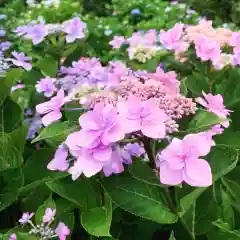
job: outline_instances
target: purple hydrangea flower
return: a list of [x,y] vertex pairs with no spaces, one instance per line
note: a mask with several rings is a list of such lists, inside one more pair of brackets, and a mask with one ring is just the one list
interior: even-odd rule
[[12,235],[11,233],[9,240],[17,240],[17,237],[15,233],[13,233]]
[[67,43],[71,43],[75,41],[77,39],[81,39],[85,37],[84,30],[86,28],[86,24],[85,23],[81,21],[79,17],[74,17],[73,19],[69,20],[64,23],[63,24],[63,31],[67,34],[66,37],[66,41]]
[[140,15],[141,13],[140,9],[132,9],[131,11],[131,15]]
[[25,54],[23,53],[19,53],[15,51],[11,53],[13,54],[12,55],[16,58],[14,59],[10,59],[14,65],[21,67],[22,67],[26,70],[28,71],[32,69],[32,65],[27,61],[29,61],[33,58],[25,56]]
[[6,35],[6,31],[2,29],[0,31],[0,37],[2,37]]
[[34,213],[30,213],[26,212],[25,214],[24,212],[22,216],[20,220],[19,218],[19,222],[22,224],[27,224],[25,223],[29,222],[29,220],[33,217]]
[[55,230],[56,235],[58,236],[60,240],[66,240],[66,236],[70,235],[70,231],[69,229],[64,223],[60,222]]
[[4,14],[0,14],[0,20],[6,19],[7,16]]
[[4,51],[9,49],[11,46],[11,42],[5,41],[7,42],[1,42],[0,45],[0,51]]
[[56,80],[57,79],[46,77],[48,78],[44,78],[40,79],[41,80],[37,82],[36,87],[37,92],[41,93],[42,91],[44,94],[44,96],[49,97],[51,97],[57,90],[57,89],[54,84],[54,83]]
[[45,213],[42,219],[43,223],[51,223],[54,219],[56,213],[56,209],[47,208],[45,211]]

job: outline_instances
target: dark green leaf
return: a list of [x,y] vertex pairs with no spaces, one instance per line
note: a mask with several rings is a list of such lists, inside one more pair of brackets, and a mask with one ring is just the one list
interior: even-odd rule
[[109,177],[103,180],[103,186],[111,198],[114,203],[125,210],[135,215],[154,221],[161,223],[168,224],[173,223],[177,221],[177,216],[169,210],[165,204],[164,204],[160,194],[160,188],[156,186],[150,185],[138,180],[127,174],[121,174],[123,175]]
[[56,60],[49,56],[50,57],[46,57],[40,60],[36,63],[36,67],[40,69],[43,75],[47,77],[47,76],[52,77],[56,76],[57,71],[58,67],[58,64]]

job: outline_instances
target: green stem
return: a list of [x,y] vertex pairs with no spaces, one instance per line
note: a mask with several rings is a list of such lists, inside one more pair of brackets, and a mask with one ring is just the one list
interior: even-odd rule
[[[155,158],[155,156],[153,150],[151,146],[151,140],[149,138],[145,137],[141,140],[143,141],[144,148],[146,152],[149,159],[149,164],[150,168],[155,169],[156,169]],[[153,146],[155,146],[154,144]]]

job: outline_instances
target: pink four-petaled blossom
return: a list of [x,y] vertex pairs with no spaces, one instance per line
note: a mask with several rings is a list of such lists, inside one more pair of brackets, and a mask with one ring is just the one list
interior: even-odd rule
[[48,169],[54,171],[58,170],[59,171],[65,171],[67,170],[69,166],[69,162],[67,160],[68,155],[68,151],[65,146],[60,145],[55,153],[54,158],[51,160],[47,166]]
[[72,19],[67,21],[62,25],[64,26],[63,29],[64,32],[67,33],[66,37],[66,41],[67,43],[71,43],[75,41],[77,39],[81,39],[85,37],[84,30],[86,28],[86,24],[85,23],[81,21],[79,17],[75,17]]
[[126,43],[126,39],[122,36],[114,36],[113,40],[109,42],[110,46],[111,44],[113,48],[117,49],[121,47],[122,45]]
[[53,221],[56,213],[56,209],[47,208],[45,211],[45,213],[42,219],[43,223],[49,223]]
[[209,39],[205,37],[200,37],[196,40],[195,44],[196,54],[202,61],[215,60],[219,58],[221,53],[221,48],[219,43],[213,40]]
[[29,61],[33,58],[25,56],[25,54],[21,52],[22,53],[19,53],[15,51],[13,53],[12,51],[12,55],[16,58],[15,59],[11,58],[10,59],[14,65],[21,67],[22,67],[27,71],[31,70],[32,69],[32,65],[27,61]]
[[200,97],[195,100],[196,102],[200,104],[208,110],[208,111],[213,113],[222,118],[225,121],[221,122],[221,125],[227,128],[229,125],[229,121],[227,120],[227,116],[230,114],[231,110],[226,109],[223,102],[223,98],[220,94],[214,95],[210,93],[206,94],[205,92],[202,92],[203,96],[203,98]]
[[208,132],[204,133],[192,134],[185,136],[183,140],[177,139],[179,138],[174,138],[167,148],[166,148],[159,153],[158,158],[160,162],[160,179],[161,183],[169,185],[177,185],[185,182],[192,186],[201,187],[206,187],[212,185],[212,175],[210,166],[208,162],[200,157],[205,156],[210,152],[211,146],[215,144],[212,140],[212,134]]
[[59,240],[66,240],[66,237],[70,235],[70,230],[64,223],[60,222],[59,223],[56,229],[55,230],[56,235],[59,237]]
[[163,110],[159,109],[156,99],[152,98],[144,102],[143,102],[138,98],[134,96],[130,96],[127,101],[123,101],[118,103],[118,109],[121,121],[122,126],[123,126],[126,133],[130,133],[134,132],[141,131],[143,135],[151,138],[160,139],[164,138],[166,134],[166,130],[165,123],[168,119],[168,117]]
[[49,97],[51,97],[57,90],[57,89],[54,84],[54,83],[56,79],[48,77],[44,78],[40,79],[41,80],[37,82],[36,87],[37,92],[41,93],[42,91],[44,94],[44,96]]
[[13,233],[12,235],[11,233],[9,240],[17,240],[17,237],[15,233]]
[[25,214],[24,212],[22,216],[20,220],[19,218],[19,222],[22,224],[25,224],[33,217],[34,213],[30,213],[26,212]]
[[36,111],[40,114],[44,114],[46,115],[42,118],[42,122],[44,126],[48,126],[49,125],[55,121],[59,120],[62,116],[60,109],[65,103],[64,92],[64,90],[60,89],[62,90],[59,90],[56,96],[52,98],[48,101],[40,104],[36,106]]
[[189,44],[182,39],[184,33],[183,28],[184,30],[184,24],[175,24],[175,26],[169,30],[168,31],[164,31],[164,30],[160,32],[160,41],[164,47],[170,50],[173,50],[179,53],[186,51],[189,46]]
[[124,138],[124,132],[122,128],[122,124],[120,123],[116,108],[110,105],[104,106],[103,104],[99,104],[91,111],[89,111],[80,116],[79,121],[80,125],[82,129],[78,133],[78,138],[75,140],[77,145],[80,147],[87,148],[91,149],[96,147],[101,143],[107,146],[112,143],[116,142]]

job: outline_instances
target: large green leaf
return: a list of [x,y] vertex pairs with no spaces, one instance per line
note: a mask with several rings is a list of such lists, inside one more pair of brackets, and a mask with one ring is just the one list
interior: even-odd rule
[[73,131],[77,129],[77,127],[73,126],[69,126],[69,123],[67,122],[55,122],[42,130],[40,133],[32,142],[33,143],[37,142],[41,140],[45,140],[46,141],[57,145],[64,141],[69,134]]
[[40,69],[42,74],[47,77],[48,76],[52,77],[56,76],[57,71],[58,67],[58,64],[56,60],[49,56],[47,57],[46,57],[42,59],[41,59],[36,63],[36,67]]
[[167,206],[164,203],[161,197],[160,188],[156,186],[150,185],[136,179],[129,175],[130,174],[125,173],[118,176],[114,176],[104,179],[102,184],[106,191],[109,195],[114,203],[125,210],[133,214],[150,220],[155,221],[160,223],[169,224],[173,223],[177,221],[177,216],[169,210]]
[[84,210],[81,215],[81,223],[85,230],[90,234],[98,237],[105,236],[111,236],[109,231],[110,231],[111,222],[112,218],[112,206],[110,197],[107,195],[105,195],[104,206],[100,207],[97,207],[89,209]]
[[18,104],[11,100],[11,98],[7,97],[4,102],[0,107],[0,131],[3,132],[10,132],[19,127],[23,119],[23,114],[21,109]]
[[82,209],[94,207],[99,206],[100,196],[99,192],[95,190],[95,187],[91,180],[82,180],[84,179],[74,181],[69,177],[67,178],[61,179],[56,181],[46,182],[47,185],[51,190],[59,195],[64,198],[75,204]]
[[18,169],[9,169],[1,172],[0,179],[0,211],[1,211],[13,203],[17,199],[19,195],[20,189],[23,185],[23,176],[22,171],[19,167]]
[[6,86],[10,87],[16,84],[16,80],[17,82],[20,78],[21,80],[21,77],[24,72],[24,70],[20,68],[13,68],[7,72],[4,79],[4,84],[5,82]]
[[[39,186],[53,180],[65,177],[69,174],[66,173],[56,172],[48,170],[47,167],[48,162],[52,159],[53,155],[53,151],[50,149],[46,149],[42,149],[36,150],[33,154],[29,159],[27,159],[26,163],[23,168],[23,170],[25,181],[25,185],[21,190],[21,194],[24,195],[33,189],[34,189]],[[36,170],[33,175],[33,169],[37,169]]]
[[19,168],[23,162],[23,160],[22,156],[20,152],[16,147],[13,140],[9,134],[2,134],[0,137],[0,171],[5,170],[11,168]]
[[5,81],[0,81],[0,105],[2,105],[2,104],[10,93],[10,88],[6,86],[7,85],[3,82]]

